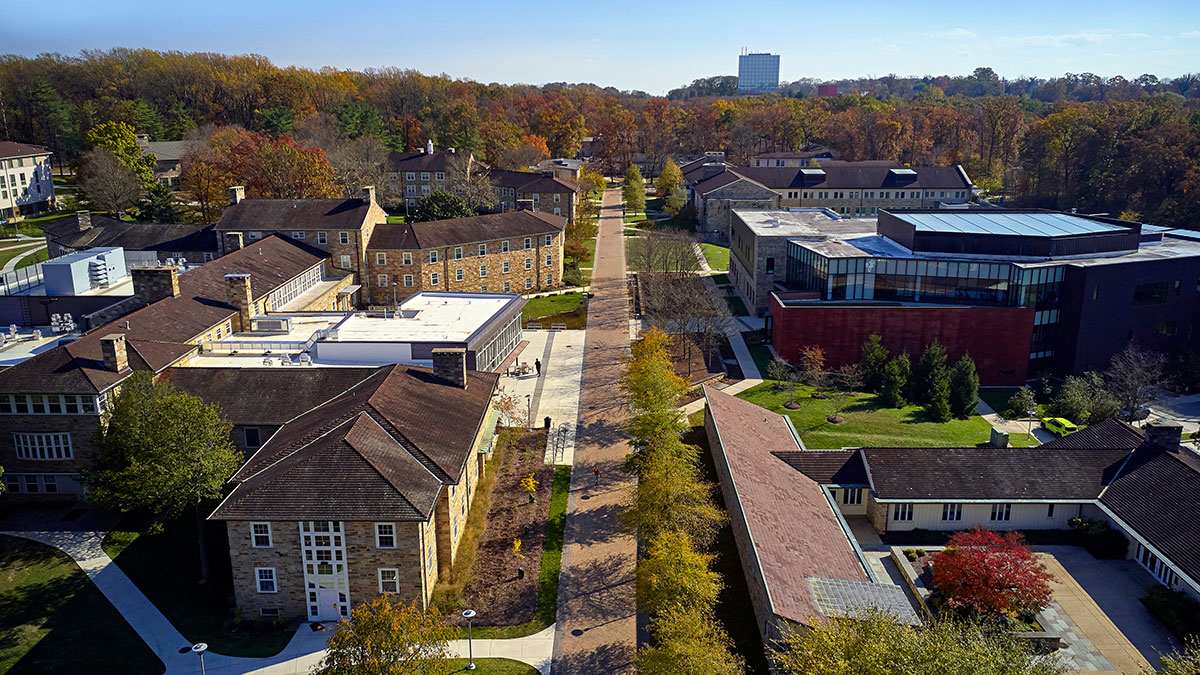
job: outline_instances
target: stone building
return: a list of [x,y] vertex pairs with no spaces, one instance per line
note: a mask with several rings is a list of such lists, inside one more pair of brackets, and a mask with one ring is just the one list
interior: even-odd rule
[[411,209],[422,198],[436,191],[448,189],[453,171],[472,171],[481,166],[470,153],[458,153],[452,148],[436,152],[431,139],[422,151],[390,153],[386,163],[386,186],[382,199],[390,204],[399,204]]
[[367,248],[367,276],[362,279],[366,294],[372,304],[392,304],[422,290],[494,293],[523,293],[541,291],[561,286],[563,270],[563,234],[566,218],[539,211],[511,211],[502,213],[450,220],[400,224],[384,224],[376,227]]
[[556,176],[554,171],[529,172],[489,169],[486,174],[495,187],[497,198],[497,211],[504,212],[515,210],[527,210],[546,213],[564,217],[569,222],[573,222],[578,188],[576,183]]
[[[491,444],[497,416],[490,402],[500,375],[467,370],[463,349],[435,350],[433,369],[397,365],[379,368],[343,393],[325,392],[331,399],[281,426],[233,477],[234,489],[209,518],[226,523],[237,605],[262,617],[302,617],[313,620],[341,620],[355,606],[386,593],[425,608],[439,576],[448,572],[455,559],[470,505]],[[244,391],[226,391],[226,397],[241,401]]]
[[[242,249],[181,275],[175,267],[133,269],[135,295],[104,311],[112,318],[97,317],[96,324],[106,324],[74,341],[51,348],[0,372],[0,466],[5,467],[6,498],[77,496],[82,492],[77,474],[93,459],[94,436],[121,383],[138,370],[156,373],[194,358],[203,343],[249,327],[250,318],[278,306],[299,309],[328,309],[339,301],[338,290],[349,282],[349,275],[326,277],[325,257],[273,235],[258,242],[254,249]],[[331,292],[305,296],[302,291],[315,289],[321,283]]]
[[367,244],[375,226],[386,222],[387,214],[378,203],[374,186],[363,187],[361,199],[246,199],[243,186],[230,187],[230,202],[216,227],[221,254],[226,254],[243,245],[248,247],[275,233],[327,253],[330,257],[329,265],[332,271],[355,273],[360,279],[365,272],[364,262]]

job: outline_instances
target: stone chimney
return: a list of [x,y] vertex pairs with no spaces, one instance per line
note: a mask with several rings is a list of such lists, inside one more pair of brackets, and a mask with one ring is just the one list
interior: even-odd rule
[[434,154],[434,147],[433,142],[430,138],[427,142],[425,150],[425,154],[430,155]]
[[1182,427],[1179,423],[1157,420],[1146,423],[1143,428],[1147,441],[1168,450],[1175,452],[1179,450],[1182,436]]
[[173,266],[157,266],[153,267],[140,267],[132,268],[131,272],[134,294],[147,303],[152,303],[165,298],[176,297],[180,296],[178,269]]
[[466,389],[467,385],[466,380],[466,348],[436,348],[432,350],[434,376],[446,384]]
[[126,339],[124,334],[115,333],[101,337],[101,345],[104,368],[109,371],[118,373],[129,370],[126,346]]
[[80,232],[91,229],[92,225],[90,217],[90,211],[85,210],[77,211],[77,227]]
[[251,321],[253,309],[253,304],[251,292],[251,278],[249,274],[225,274],[227,286],[227,302],[238,310],[238,331],[249,331],[251,327]]
[[245,190],[244,186],[232,186],[228,188],[229,200],[229,205],[236,205],[245,199]]
[[702,179],[709,179],[725,171],[726,167],[723,162],[710,162],[702,165]]
[[240,250],[244,247],[243,233],[239,232],[227,232],[222,235],[223,247],[225,254]]
[[363,202],[369,205],[374,204],[376,200],[376,190],[375,186],[364,186],[361,188],[362,198]]

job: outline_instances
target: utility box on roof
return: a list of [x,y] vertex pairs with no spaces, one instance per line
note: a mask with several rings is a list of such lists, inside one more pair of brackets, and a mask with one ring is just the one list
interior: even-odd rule
[[59,257],[42,263],[42,272],[46,295],[68,296],[81,295],[97,289],[106,288],[123,280],[127,275],[123,249],[119,247],[106,247],[85,250]]

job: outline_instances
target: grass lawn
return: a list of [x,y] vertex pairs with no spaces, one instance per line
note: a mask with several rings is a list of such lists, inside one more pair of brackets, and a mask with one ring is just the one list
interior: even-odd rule
[[726,300],[730,310],[735,316],[749,316],[749,312],[740,296],[726,296]]
[[390,224],[401,224],[405,222],[405,216],[401,215],[388,215],[386,218],[386,222]]
[[922,407],[910,406],[900,409],[885,408],[877,404],[873,394],[861,394],[849,404],[841,414],[847,421],[837,425],[827,422],[825,418],[833,413],[833,399],[812,399],[812,387],[798,386],[796,399],[802,406],[800,410],[789,410],[783,406],[789,394],[772,390],[770,383],[764,383],[739,394],[738,397],[789,417],[807,447],[813,449],[835,449],[845,447],[973,447],[989,441],[991,426],[977,414],[967,419],[941,423],[928,420]]
[[[1008,400],[1020,389],[1016,387],[988,387],[979,389],[979,398],[999,414],[1003,416]],[[1038,418],[1050,416],[1048,406],[1043,403],[1039,403],[1037,407],[1037,414]]]
[[452,673],[463,673],[470,672],[476,675],[537,675],[539,671],[531,666],[515,660],[494,658],[480,659],[475,660],[476,669],[467,671],[468,659],[457,659],[451,660]]
[[660,212],[664,209],[665,198],[661,197],[654,197],[646,199],[645,211],[656,211]]
[[27,255],[35,249],[39,244],[35,242],[30,245],[8,247],[0,250],[0,267],[6,264],[13,259]]
[[712,276],[714,283],[719,286],[724,285],[729,285],[730,281],[727,274],[717,274]]
[[[563,465],[555,467],[551,501],[543,545],[543,552],[539,574],[535,618],[527,623],[515,626],[474,627],[474,637],[494,639],[521,637],[534,634],[553,624],[556,619],[559,581],[565,529],[565,515],[570,484],[571,467]],[[465,628],[462,632],[465,638]]]
[[646,220],[646,215],[644,211],[634,211],[630,210],[625,212],[623,216],[623,223],[637,223]]
[[117,611],[71,559],[53,548],[22,539],[0,535],[0,673],[163,673],[164,666]]
[[167,524],[161,534],[144,534],[140,523],[123,522],[118,525],[129,529],[115,529],[106,536],[103,543],[104,550],[177,629],[191,642],[206,642],[214,652],[231,656],[267,657],[281,652],[294,633],[287,627],[256,626],[245,620],[237,632],[227,631],[224,624],[231,614],[228,599],[233,593],[227,540],[223,526],[206,527],[206,537],[210,568],[208,582],[203,585],[196,583],[199,578],[199,563],[194,518],[190,515]]
[[48,260],[48,250],[43,248],[35,253],[27,256],[23,258],[17,263],[16,268],[18,269],[34,265]]
[[706,243],[701,243],[699,245],[709,265],[713,270],[720,271],[727,271],[729,267],[729,250],[728,248]]
[[774,357],[770,350],[764,343],[764,330],[757,330],[755,331],[747,331],[742,333],[743,338],[762,377],[766,378],[767,367]]
[[523,309],[523,319],[528,320],[568,311],[578,308],[583,304],[583,298],[581,293],[567,293],[563,294],[534,298],[529,300]]

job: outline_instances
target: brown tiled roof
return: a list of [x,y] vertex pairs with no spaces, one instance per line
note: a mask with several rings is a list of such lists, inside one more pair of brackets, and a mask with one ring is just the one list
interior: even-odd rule
[[329,400],[283,425],[231,479],[239,484],[210,517],[219,520],[231,519],[427,520],[431,515],[443,484],[457,483],[472,456],[474,440],[487,417],[491,396],[500,376],[468,370],[465,390],[434,379],[431,369],[396,365],[378,368],[370,376]]
[[447,385],[433,378],[431,369],[400,365],[381,368],[358,384],[284,425],[233,477],[234,482],[245,480],[311,443],[334,427],[365,411],[395,437],[431,472],[448,482],[456,482],[470,453],[471,447],[486,415],[491,396],[499,378],[499,374],[468,371],[468,385],[465,389]]
[[796,452],[775,452],[774,454],[793,468],[801,472],[819,484],[855,485],[868,485],[868,478],[859,450],[808,450]]
[[419,151],[415,152],[390,152],[387,161],[388,171],[448,171],[458,154],[447,151],[437,151],[431,154]]
[[578,191],[578,186],[572,182],[552,176],[546,176],[539,172],[529,172],[495,169],[489,169],[486,175],[494,185],[513,189],[520,193],[573,193]]
[[796,440],[783,418],[760,407],[705,386],[708,413],[717,431],[721,447],[714,448],[719,471],[722,463],[726,464],[736,493],[724,495],[731,517],[743,519],[754,545],[754,551],[740,551],[746,564],[760,566],[774,613],[794,622],[809,624],[823,616],[808,582],[809,578],[838,579],[866,582],[870,581],[837,515],[819,485],[800,472],[789,469],[787,464],[773,453],[798,450]]
[[893,188],[952,189],[963,190],[972,187],[957,167],[911,167],[917,174],[915,180],[898,181],[886,166],[832,165],[819,167],[824,171],[824,177],[813,179],[802,174],[803,167],[736,167],[733,171],[773,189],[817,188],[822,189],[886,189]]
[[1200,457],[1188,449],[1172,451],[1147,443],[1134,452],[1117,478],[1101,495],[1100,502],[1169,559],[1194,581],[1200,582]]
[[1144,433],[1139,429],[1121,420],[1109,419],[1089,426],[1079,431],[1043,444],[1041,448],[1107,449],[1124,449],[1132,452],[1144,442]]
[[78,230],[78,216],[73,216],[50,223],[43,228],[49,239],[59,245],[75,249],[115,246],[134,251],[210,251],[217,252],[217,238],[213,225],[129,223],[93,213],[90,217],[92,227],[82,231]]
[[219,405],[227,421],[236,425],[281,425],[345,392],[377,372],[378,368],[305,368],[301,369],[176,367],[165,370],[161,376],[182,391]]
[[7,141],[0,141],[0,158],[19,157],[47,154],[52,154],[50,150],[46,147]]
[[412,250],[464,245],[510,238],[562,232],[567,218],[540,211],[520,210],[455,219],[399,224],[381,224],[376,226],[368,245],[368,250]]
[[129,373],[114,373],[103,368],[100,341],[105,334],[118,333],[126,335],[131,370],[163,370],[196,347],[185,343],[208,328],[233,316],[236,312],[227,302],[226,273],[247,273],[251,275],[252,294],[256,298],[262,297],[321,261],[326,255],[278,236],[271,236],[179,276],[180,296],[155,302],[92,331],[75,341],[34,356],[0,373],[0,393],[98,393],[123,380]]
[[427,470],[366,412],[360,412],[335,427],[323,436],[239,484],[209,518],[219,520],[307,520],[427,520],[432,514],[443,483]]
[[701,180],[694,186],[694,190],[699,194],[703,195],[741,180],[748,180],[753,183],[761,185],[758,181],[753,180],[731,170],[727,170],[705,179]]
[[1044,446],[1032,448],[862,448],[874,493],[880,500],[1045,499],[1095,499],[1114,476],[1128,455],[1127,449],[1094,449],[1048,448]]
[[360,198],[348,199],[246,199],[237,204],[226,207],[217,226],[217,231],[247,231],[281,229],[307,230],[311,229],[328,230],[359,230],[365,225],[370,206]]

